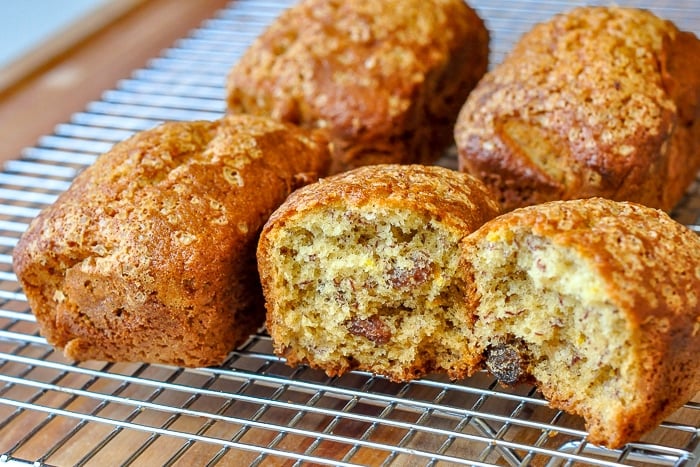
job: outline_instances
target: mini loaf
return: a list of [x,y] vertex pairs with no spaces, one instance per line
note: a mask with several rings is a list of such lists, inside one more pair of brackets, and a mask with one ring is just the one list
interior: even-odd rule
[[255,250],[260,229],[273,210],[278,207],[295,187],[316,179],[316,174],[325,171],[330,160],[326,142],[311,132],[258,117],[229,117],[213,122],[167,123],[117,144],[77,177],[71,187],[33,221],[14,250],[14,267],[45,338],[69,357],[77,360],[138,361],[190,366],[220,365],[230,351],[264,323],[264,309],[255,260]]
[[480,182],[465,174],[443,168],[414,165],[379,165],[359,168],[312,184],[295,192],[272,216],[263,230],[258,248],[258,264],[268,311],[267,328],[273,340],[275,351],[291,365],[306,363],[331,375],[340,375],[352,369],[371,371],[397,381],[409,380],[433,371],[461,375],[474,364],[463,336],[470,325],[464,299],[454,275],[459,264],[458,243],[463,237],[497,214],[497,205]]
[[692,33],[679,31],[673,24],[643,10],[614,7],[581,7],[537,26],[520,40],[506,59],[482,80],[464,105],[455,128],[460,168],[481,178],[499,198],[505,210],[555,199],[571,199],[595,196],[632,201],[668,211],[679,201],[700,167],[700,42]]
[[463,0],[405,0],[399,5],[391,2],[355,0],[303,0],[280,16],[254,43],[230,72],[227,89],[230,112],[260,114],[312,128],[326,128],[333,143],[333,173],[364,165],[383,163],[423,163],[434,161],[452,141],[452,130],[458,113],[468,94],[487,69],[489,36],[482,21]]
[[473,334],[469,335],[475,355],[481,355],[487,368],[504,383],[513,384],[520,380],[535,382],[552,406],[584,417],[591,442],[615,448],[637,439],[693,397],[700,387],[700,237],[667,216],[664,212],[632,203],[593,198],[585,200],[557,201],[515,210],[485,224],[461,243],[466,283],[471,284],[470,308],[475,312]]

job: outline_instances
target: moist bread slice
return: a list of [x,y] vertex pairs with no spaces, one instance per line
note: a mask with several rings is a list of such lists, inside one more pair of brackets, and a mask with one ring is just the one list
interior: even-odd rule
[[364,165],[386,163],[425,163],[434,161],[444,149],[453,143],[452,130],[459,110],[470,91],[487,70],[489,37],[483,22],[463,0],[404,0],[399,4],[393,2],[356,0],[302,0],[279,16],[251,46],[231,70],[227,81],[227,101],[230,112],[263,115],[302,126],[327,130],[333,143],[333,173]]
[[77,177],[71,187],[33,221],[14,250],[14,267],[45,338],[75,360],[139,361],[188,366],[220,365],[230,351],[264,323],[264,309],[255,260],[255,251],[260,227],[295,187],[313,180],[327,169],[329,158],[326,141],[317,135],[295,127],[259,117],[230,116],[218,121],[167,123],[117,144]]
[[501,381],[509,385],[521,380],[535,382],[552,406],[584,417],[591,442],[615,448],[637,439],[693,397],[700,386],[700,238],[662,212],[636,204],[595,198],[587,200],[558,201],[516,210],[489,222],[462,242],[463,266],[471,285],[470,306],[475,315],[472,339],[474,353],[482,356],[485,366]]
[[700,42],[693,33],[680,31],[677,27],[645,10],[616,7],[580,7],[538,25],[523,36],[503,62],[484,77],[467,99],[455,126],[460,168],[482,179],[499,199],[505,210],[552,200],[599,196],[611,199],[631,201],[670,211],[692,183],[700,165]]
[[471,325],[460,283],[456,279],[459,257],[458,243],[466,235],[497,214],[497,206],[481,183],[468,175],[442,168],[416,165],[379,165],[364,167],[321,180],[297,191],[273,214],[263,230],[258,248],[258,264],[267,306],[267,328],[273,340],[275,352],[284,357],[290,365],[305,363],[330,375],[340,375],[352,369],[371,371],[397,381],[409,380],[433,371],[439,371],[457,377],[474,364],[463,336]]

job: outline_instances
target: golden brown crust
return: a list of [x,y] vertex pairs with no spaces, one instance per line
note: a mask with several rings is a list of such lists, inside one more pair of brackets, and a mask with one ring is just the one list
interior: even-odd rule
[[668,211],[679,201],[700,166],[697,116],[700,109],[700,74],[697,69],[700,58],[700,41],[691,33],[680,32],[674,25],[642,10],[613,7],[581,7],[536,26],[520,40],[506,59],[480,82],[461,111],[455,130],[461,169],[479,175],[500,198],[506,209],[558,199],[570,199],[594,196],[633,201]]
[[381,163],[424,163],[439,158],[442,149],[452,143],[452,128],[458,112],[469,92],[486,71],[488,58],[488,33],[481,20],[462,0],[411,0],[402,2],[400,9],[390,2],[368,2],[360,0],[303,0],[280,16],[253,44],[231,71],[227,82],[229,111],[267,115],[307,127],[328,129],[334,144],[334,173],[361,165]]
[[[558,247],[574,249],[607,287],[604,294],[621,313],[628,326],[632,338],[624,344],[629,346],[634,364],[633,371],[639,375],[632,390],[636,400],[618,413],[604,415],[583,403],[573,403],[566,395],[569,388],[540,387],[553,406],[584,416],[590,433],[589,441],[615,448],[636,440],[693,397],[700,387],[700,302],[700,237],[661,211],[631,203],[592,198],[587,200],[557,201],[515,210],[492,221],[466,239],[463,246],[468,252],[495,232],[507,232],[521,240],[525,232],[548,240]],[[472,302],[478,303],[480,297],[472,297]],[[571,380],[571,387],[575,387],[577,381]]]
[[[329,222],[334,213],[382,212],[387,219],[395,212],[412,212],[423,224],[419,230],[440,229],[454,242],[455,254],[458,240],[498,214],[498,206],[484,186],[472,176],[436,166],[386,164],[363,167],[329,177],[294,192],[270,218],[263,229],[258,248],[258,265],[267,307],[267,328],[273,340],[275,352],[286,358],[289,365],[306,364],[323,370],[330,376],[337,376],[354,369],[374,372],[386,376],[395,381],[406,381],[436,371],[436,355],[424,354],[411,361],[389,362],[384,358],[362,359],[359,350],[350,353],[334,361],[322,361],[314,355],[313,349],[300,347],[299,342],[287,338],[291,333],[285,328],[288,314],[302,314],[300,304],[288,306],[290,289],[300,285],[284,282],[294,279],[294,272],[281,268],[275,253],[284,230],[292,231],[296,226],[308,226],[310,214],[325,213]],[[385,276],[380,272],[374,272],[372,277],[380,282],[387,281],[396,289],[393,300],[387,299],[384,304],[389,309],[406,287],[412,296],[420,293],[410,289],[431,279],[432,273],[440,267],[446,273],[447,267],[433,263],[432,252],[413,251],[409,254],[424,255],[426,262],[421,266],[416,262],[408,275]],[[387,325],[378,316],[360,317],[358,308],[348,326],[350,334],[371,340],[379,349],[377,355],[383,354],[381,347],[395,345]],[[464,372],[464,368],[475,364],[467,352],[454,347],[454,367],[447,371],[450,375]],[[346,243],[339,247],[344,252],[341,256],[354,254],[356,245]],[[422,309],[410,311],[411,307],[405,304],[399,313],[423,313]],[[421,344],[417,333],[410,344],[417,349]],[[452,277],[443,277],[446,296]],[[463,326],[467,325],[467,313],[462,310],[460,314]],[[329,313],[327,325],[331,323],[329,306],[323,313]],[[318,340],[320,348],[326,336],[321,335]],[[377,264],[383,253],[377,248]],[[362,289],[361,280],[357,280],[357,288]],[[367,273],[358,271],[358,278]],[[328,222],[328,228],[333,228],[333,223]],[[456,306],[462,306],[460,297]],[[306,318],[299,316],[299,323]],[[446,316],[437,317],[444,321]]]
[[408,209],[423,213],[426,218],[436,218],[450,228],[464,233],[473,231],[497,213],[499,209],[484,186],[468,174],[459,173],[439,166],[381,164],[354,169],[349,172],[323,178],[296,191],[271,215],[263,231],[267,231],[293,217],[318,208],[330,206],[346,206],[361,207],[369,204]]
[[191,366],[220,364],[231,349],[262,324],[264,315],[254,256],[257,234],[269,215],[300,182],[315,180],[315,173],[324,172],[330,159],[325,141],[303,130],[257,117],[228,117],[216,122],[167,123],[118,144],[77,177],[72,186],[34,220],[14,250],[14,266],[44,336],[70,358],[154,362]]

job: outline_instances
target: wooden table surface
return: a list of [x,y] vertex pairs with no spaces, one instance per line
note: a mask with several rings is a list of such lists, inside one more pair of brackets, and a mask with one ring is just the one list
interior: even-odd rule
[[227,4],[228,0],[118,0],[98,10],[62,37],[58,37],[0,71],[0,162],[18,158],[23,148],[34,145],[39,137],[51,133],[55,125],[67,121],[73,113],[83,110],[88,103],[99,98],[102,92],[113,87],[119,79],[128,77],[132,71],[145,65],[147,61],[160,53]]

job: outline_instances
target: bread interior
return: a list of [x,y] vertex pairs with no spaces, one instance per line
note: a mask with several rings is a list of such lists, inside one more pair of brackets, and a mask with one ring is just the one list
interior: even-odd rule
[[606,416],[634,401],[637,375],[631,363],[632,351],[631,334],[626,321],[607,295],[604,282],[572,248],[555,245],[549,240],[530,233],[520,234],[505,230],[491,233],[471,254],[479,300],[474,333],[488,368],[503,382],[510,384],[520,380],[534,380],[553,405],[593,419],[605,420]]
[[366,206],[359,208],[329,208],[304,214],[298,222],[288,222],[275,241],[274,259],[277,271],[286,271],[277,298],[283,324],[274,332],[277,342],[290,345],[301,359],[328,366],[340,361],[336,370],[360,368],[386,375],[395,380],[409,379],[434,370],[444,370],[454,376],[464,369],[461,360],[466,354],[464,305],[455,304],[458,284],[453,281],[458,263],[457,236],[435,220],[427,219],[413,211],[385,207]]

